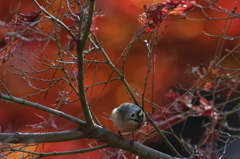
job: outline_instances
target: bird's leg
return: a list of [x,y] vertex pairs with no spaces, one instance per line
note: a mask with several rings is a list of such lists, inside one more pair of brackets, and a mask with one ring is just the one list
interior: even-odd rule
[[134,143],[134,134],[132,131],[132,136],[133,138],[131,139],[130,140],[130,144],[133,145]]
[[116,134],[120,137],[122,137],[120,130],[118,130],[118,134]]

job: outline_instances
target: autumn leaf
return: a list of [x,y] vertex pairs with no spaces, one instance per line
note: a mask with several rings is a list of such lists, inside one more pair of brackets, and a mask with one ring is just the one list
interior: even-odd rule
[[35,10],[30,12],[26,15],[22,13],[19,13],[18,15],[17,24],[20,24],[24,22],[36,22],[34,21],[38,20],[41,15],[41,11],[37,11]]
[[195,6],[196,2],[197,1],[190,1],[174,0],[166,0],[166,2],[169,6],[173,6],[169,8],[171,9],[171,10],[169,14],[180,15],[184,15],[189,11],[193,10]]
[[144,33],[149,33],[157,29],[162,22],[165,17],[170,14],[177,15],[185,15],[186,13],[187,12],[194,9],[194,5],[197,3],[195,1],[191,1],[173,0],[167,0],[164,2],[147,4],[143,6],[144,13],[139,15],[138,19],[139,21],[143,26],[143,28],[146,27],[144,31],[146,32]]

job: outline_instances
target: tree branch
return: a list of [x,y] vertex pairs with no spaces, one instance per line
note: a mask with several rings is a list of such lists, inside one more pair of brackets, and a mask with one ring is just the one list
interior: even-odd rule
[[95,147],[83,149],[70,151],[58,152],[42,153],[36,153],[40,155],[39,156],[33,159],[36,159],[41,158],[47,156],[54,156],[65,155],[69,155],[73,154],[82,153],[94,151],[102,149],[109,147],[107,144],[103,144],[105,145],[100,145]]
[[56,22],[56,23],[65,29],[75,41],[76,39],[76,38],[72,31],[67,27],[69,26],[67,26],[61,21],[52,15],[47,11],[46,12],[45,8],[42,7],[37,1],[38,0],[33,0],[33,1],[42,12],[44,12],[48,17],[49,15],[49,18]]
[[94,46],[99,49],[99,50],[103,55],[106,60],[108,65],[113,69],[116,74],[117,72],[117,74],[122,82],[125,86],[127,90],[135,104],[139,105],[137,100],[132,90],[123,74],[118,70],[114,64],[113,64],[108,55],[102,47],[95,34],[92,34],[92,35],[94,38],[95,42],[90,38],[91,41]]
[[[98,41],[97,37],[93,34],[91,35],[94,37],[95,43],[92,39],[91,42],[96,46],[94,47],[99,48],[100,51],[104,56],[106,60],[108,65],[115,71],[120,78],[123,83],[128,91],[134,102],[138,105],[139,105],[135,96],[132,90],[124,76],[116,67],[111,61],[104,49],[103,49]],[[163,133],[162,130],[160,130],[154,122],[146,112],[146,117],[147,117],[149,121],[157,131],[169,148],[170,148],[174,155],[179,156],[181,156],[180,155],[174,147]]]
[[[78,78],[79,95],[81,104],[86,122],[88,126],[93,127],[94,124],[92,119],[88,104],[86,98],[84,83],[84,55],[83,51],[87,41],[91,26],[92,22],[92,18],[94,13],[95,4],[95,0],[90,0],[89,10],[88,13],[88,17],[85,28],[82,38],[78,39],[77,40],[77,49],[78,67],[78,75],[77,80]],[[81,29],[81,28],[82,27],[78,28]],[[81,37],[81,35],[78,36]]]
[[[144,158],[157,159],[181,159],[179,158],[173,157],[164,153],[160,152],[137,142],[132,143],[130,139],[122,138],[124,137],[119,137],[118,134],[115,134],[111,132],[103,127],[95,125],[93,129],[89,129],[86,127],[80,127],[76,129],[72,130],[59,132],[41,133],[0,133],[0,141],[4,143],[41,143],[56,142],[67,141],[76,139],[89,138],[94,139],[98,142],[103,142],[107,143],[107,147],[111,147],[118,148],[125,150],[129,152],[137,155]],[[95,150],[94,148],[91,150]]]
[[84,132],[78,131],[75,129],[73,130],[56,132],[38,133],[22,133],[18,132],[14,133],[0,133],[0,142],[5,143],[44,143],[57,142],[68,141],[77,139],[86,138],[86,136]]
[[101,145],[94,147],[83,149],[68,151],[59,152],[53,151],[55,152],[42,153],[36,152],[25,150],[14,148],[11,147],[11,150],[15,152],[21,152],[35,155],[39,155],[38,156],[33,158],[33,159],[37,159],[48,156],[52,156],[67,155],[82,153],[94,151],[102,149],[109,147],[107,144],[103,144],[105,145]]
[[30,101],[15,97],[8,95],[6,95],[2,93],[0,93],[0,99],[3,99],[8,101],[12,101],[12,102],[28,106],[38,109],[43,111],[48,112],[55,115],[66,119],[75,123],[79,125],[83,125],[82,126],[86,124],[85,122],[79,119],[65,113],[61,111],[56,110],[51,108],[49,108],[38,103],[30,102]]
[[93,138],[97,140],[99,142],[104,142],[108,144],[110,146],[115,148],[119,148],[125,150],[129,152],[137,155],[143,158],[156,159],[180,159],[175,157],[175,158],[171,156],[153,149],[147,146],[141,144],[137,142],[132,143],[131,140],[132,139],[128,139],[121,137],[119,137],[118,134],[115,134],[104,128],[99,126],[96,126],[95,129],[91,130],[91,132],[89,132],[89,138]]

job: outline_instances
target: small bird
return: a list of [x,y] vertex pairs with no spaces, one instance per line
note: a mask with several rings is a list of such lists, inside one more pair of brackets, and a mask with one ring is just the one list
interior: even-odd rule
[[[117,128],[122,131],[128,132],[132,132],[132,134],[139,129],[146,123],[146,119],[145,114],[140,107],[134,104],[126,102],[126,103],[121,104],[119,107],[115,108],[112,112],[112,119]],[[120,132],[119,130],[119,135],[121,135]]]

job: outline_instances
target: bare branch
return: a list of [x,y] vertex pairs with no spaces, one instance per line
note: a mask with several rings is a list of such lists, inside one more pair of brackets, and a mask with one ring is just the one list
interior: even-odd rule
[[16,103],[32,107],[38,109],[45,111],[58,116],[66,119],[80,125],[85,125],[85,122],[81,120],[70,115],[64,113],[60,111],[50,108],[49,108],[38,103],[31,102],[26,100],[15,97],[9,95],[5,95],[2,93],[0,93],[0,98],[4,100],[11,101],[15,103]]

